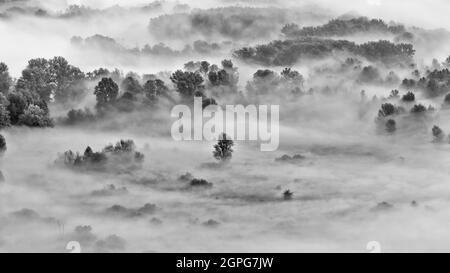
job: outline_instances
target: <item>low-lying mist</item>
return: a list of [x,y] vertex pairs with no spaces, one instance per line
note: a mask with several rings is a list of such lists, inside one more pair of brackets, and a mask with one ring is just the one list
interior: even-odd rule
[[[449,224],[449,151],[450,61],[448,43],[450,27],[439,21],[447,4],[437,0],[434,6],[413,1],[400,5],[400,1],[347,1],[338,5],[327,1],[310,2],[276,1],[203,1],[195,3],[140,1],[26,1],[21,12],[2,9],[0,20],[0,61],[8,66],[0,66],[0,133],[5,139],[5,148],[0,138],[0,252],[65,252],[68,241],[79,241],[83,252],[364,252],[369,241],[379,241],[384,251],[449,251],[450,235],[446,230]],[[280,105],[280,146],[275,152],[261,152],[259,142],[235,140],[231,160],[221,162],[213,152],[216,141],[174,141],[171,135],[173,105],[184,104],[191,108],[193,96],[201,97],[204,105]],[[343,29],[329,33],[326,23],[337,18],[345,21]],[[281,30],[287,24],[297,24],[291,37]],[[372,24],[381,25],[385,32],[363,29]],[[369,23],[371,18],[384,19],[383,23]],[[434,14],[425,20],[422,12]],[[73,98],[65,95],[67,90],[73,91]],[[68,3],[86,6],[69,8]],[[403,25],[400,31],[388,27]],[[352,21],[366,15],[368,20]],[[308,32],[303,27],[319,27]],[[35,13],[37,7],[48,12]]]

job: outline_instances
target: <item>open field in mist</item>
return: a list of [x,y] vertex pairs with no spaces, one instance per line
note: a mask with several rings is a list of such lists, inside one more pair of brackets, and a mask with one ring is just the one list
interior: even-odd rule
[[[65,252],[68,241],[79,241],[84,252],[365,252],[368,241],[379,241],[383,251],[420,252],[450,251],[450,136],[450,24],[445,13],[450,7],[446,1],[356,1],[229,1],[200,1],[193,3],[178,1],[72,1],[0,0],[0,111],[0,135],[4,137],[6,150],[0,138],[0,252]],[[174,141],[171,136],[171,110],[174,105],[185,104],[191,108],[194,95],[202,97],[204,105],[280,105],[279,149],[271,152],[262,152],[258,141],[235,141],[231,160],[220,162],[213,157],[214,141]]]

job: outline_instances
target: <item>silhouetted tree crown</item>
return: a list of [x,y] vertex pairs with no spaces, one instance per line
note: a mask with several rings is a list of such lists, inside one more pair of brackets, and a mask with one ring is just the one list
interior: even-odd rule
[[444,138],[444,134],[443,130],[439,127],[435,125],[434,125],[432,129],[432,134],[434,138],[435,141],[440,141]]
[[122,81],[121,86],[123,92],[128,92],[132,94],[138,94],[142,92],[143,90],[142,86],[141,85],[138,80],[133,77],[129,76]]
[[22,71],[22,75],[17,82],[16,88],[20,90],[26,90],[30,92],[37,93],[44,101],[49,102],[52,98],[59,103],[64,103],[78,99],[84,95],[85,89],[84,80],[85,76],[83,72],[78,68],[69,64],[63,57],[55,57],[49,60],[43,58],[33,59],[28,62],[28,66]]
[[112,103],[116,100],[118,95],[119,91],[118,85],[111,79],[113,78],[102,78],[101,80],[95,88],[94,94],[96,97],[97,103],[97,107],[102,107]]
[[143,90],[145,95],[149,100],[153,102],[157,100],[158,97],[162,95],[167,93],[169,89],[168,88],[162,80],[156,79],[154,80],[148,80],[144,85]]
[[189,98],[193,97],[196,92],[203,92],[203,77],[198,73],[178,70],[172,74],[170,78],[175,85],[177,90],[183,98]]
[[392,133],[396,131],[396,121],[392,119],[390,119],[386,122],[385,127],[385,128],[388,133]]
[[224,133],[222,133],[219,138],[218,142],[214,147],[213,155],[215,159],[216,159],[223,162],[228,161],[231,159],[233,150],[232,148],[234,144],[234,142],[230,139],[228,139],[227,135]]
[[420,104],[416,104],[416,106],[415,104],[411,110],[411,113],[417,113],[415,114],[422,113],[423,113],[427,111],[427,109],[424,105]]
[[411,102],[415,101],[415,97],[414,93],[410,92],[409,92],[403,96],[402,99],[403,101],[407,102]]

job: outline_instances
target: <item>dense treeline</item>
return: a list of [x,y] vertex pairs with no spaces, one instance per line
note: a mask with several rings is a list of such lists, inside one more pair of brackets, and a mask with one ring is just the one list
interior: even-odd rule
[[303,36],[317,36],[321,37],[344,36],[356,34],[384,34],[405,35],[406,29],[403,25],[389,25],[380,19],[370,19],[366,17],[357,17],[359,18],[343,19],[334,19],[323,25],[319,26],[312,26],[300,28],[297,24],[287,24],[282,29],[282,33],[291,38]]
[[260,45],[253,47],[246,47],[239,49],[234,52],[234,56],[245,61],[253,62],[269,66],[273,65],[280,66],[289,66],[301,61],[323,59],[330,56],[336,52],[346,52],[354,55],[363,57],[370,61],[377,62],[381,62],[388,65],[399,65],[408,66],[412,64],[415,51],[412,45],[403,43],[395,44],[385,40],[381,40],[376,42],[369,42],[359,45],[353,42],[345,40],[336,40],[308,37],[291,40],[279,40],[273,41],[268,44]]
[[[155,1],[146,5],[137,7],[132,7],[128,8],[119,6],[118,5],[103,9],[98,9],[89,7],[82,5],[69,5],[64,11],[56,12],[48,10],[41,6],[35,5],[29,1],[24,1],[20,0],[18,1],[6,1],[10,6],[0,12],[0,19],[7,19],[17,15],[22,15],[49,18],[60,19],[83,18],[89,18],[97,16],[110,16],[114,14],[122,14],[128,12],[139,12],[160,11],[163,7],[163,3],[159,1]],[[24,3],[22,2],[30,2],[26,5],[19,5]],[[2,4],[1,0],[0,4]]]
[[203,61],[195,62],[191,61],[185,64],[183,70],[177,70],[169,75],[168,77],[171,84],[166,83],[155,75],[150,74],[141,76],[130,72],[124,77],[120,72],[116,70],[112,72],[106,69],[100,69],[87,73],[87,77],[91,80],[97,82],[93,92],[96,97],[96,104],[95,111],[88,109],[73,109],[68,112],[67,117],[64,121],[67,124],[73,124],[93,121],[115,111],[126,112],[149,109],[154,109],[159,106],[159,101],[163,100],[171,104],[175,104],[179,101],[185,103],[191,103],[194,96],[203,97],[203,107],[212,104],[216,104],[216,100],[210,96],[223,96],[237,94],[238,73],[231,60],[223,60],[220,66]]
[[128,54],[141,57],[144,56],[166,56],[177,57],[196,54],[214,54],[230,47],[231,42],[227,42],[217,43],[213,42],[211,43],[204,40],[197,40],[190,44],[185,45],[181,50],[177,50],[170,47],[163,43],[159,43],[154,45],[145,44],[142,48],[128,48],[122,45],[112,38],[98,34],[84,39],[78,36],[72,37],[71,44],[82,50],[97,50],[108,51],[115,54]]

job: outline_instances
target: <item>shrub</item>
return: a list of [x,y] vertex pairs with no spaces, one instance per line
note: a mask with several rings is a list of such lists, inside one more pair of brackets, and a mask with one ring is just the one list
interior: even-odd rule
[[213,184],[203,179],[197,179],[195,178],[191,180],[190,185],[190,186],[195,187],[212,187]]
[[287,190],[283,192],[283,199],[286,200],[291,200],[293,197],[293,192],[289,191],[291,190]]

